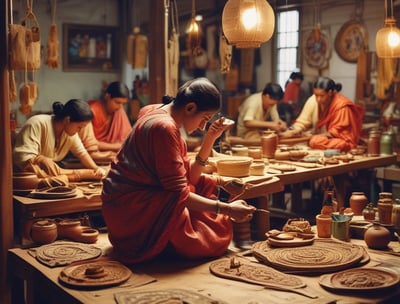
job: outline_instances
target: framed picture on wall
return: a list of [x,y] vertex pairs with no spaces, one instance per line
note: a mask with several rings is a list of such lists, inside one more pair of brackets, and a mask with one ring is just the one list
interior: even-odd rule
[[120,68],[120,56],[118,32],[118,27],[95,25],[69,24],[64,23],[63,26],[63,71],[69,72],[117,72]]

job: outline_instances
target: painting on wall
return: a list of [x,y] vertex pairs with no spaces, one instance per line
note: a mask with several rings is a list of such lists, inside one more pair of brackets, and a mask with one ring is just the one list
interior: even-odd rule
[[63,24],[63,71],[69,72],[115,72],[119,70],[120,66],[119,60],[120,56],[119,43],[117,27],[94,25],[70,24]]

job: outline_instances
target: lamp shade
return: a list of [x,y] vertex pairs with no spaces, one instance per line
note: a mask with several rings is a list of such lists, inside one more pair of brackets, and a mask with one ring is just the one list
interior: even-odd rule
[[379,30],[376,35],[376,52],[378,57],[383,58],[400,58],[400,29],[396,25],[396,20],[393,18],[386,18],[385,20],[384,27]]
[[223,32],[230,45],[234,45],[238,48],[258,48],[263,43],[269,40],[273,35],[275,24],[275,17],[273,9],[266,0],[228,0],[224,7],[222,15],[222,24]]

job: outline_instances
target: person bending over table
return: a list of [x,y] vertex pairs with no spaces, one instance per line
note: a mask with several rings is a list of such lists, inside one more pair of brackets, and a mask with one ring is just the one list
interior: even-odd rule
[[[267,83],[262,92],[253,94],[246,98],[239,108],[239,114],[237,124],[237,135],[248,140],[255,140],[260,139],[260,131],[270,129],[274,130],[278,132],[286,130],[287,125],[284,121],[280,119],[277,108],[278,101],[282,99],[284,93],[280,85],[273,83]],[[266,121],[270,119],[271,121]]]
[[[80,131],[79,135],[82,138],[87,149],[91,150],[93,144],[90,140],[94,132],[99,151],[112,151],[117,152],[120,148],[122,143],[127,136],[131,129],[131,125],[124,107],[129,98],[129,90],[126,85],[120,82],[111,82],[108,86],[104,94],[104,98],[101,100],[92,100],[88,101],[94,116],[92,123]],[[93,127],[93,131],[89,129]]]
[[163,96],[163,104],[150,105],[143,108],[131,132],[113,161],[109,173],[103,181],[102,199],[103,203],[102,210],[115,258],[125,263],[136,263],[149,260],[165,252],[190,259],[220,256],[226,251],[232,239],[233,230],[231,220],[242,221],[250,220],[256,207],[248,205],[244,200],[238,200],[228,203],[217,201],[217,186],[222,180],[216,177],[203,175],[202,171],[211,152],[214,141],[230,126],[223,124],[225,118],[221,118],[212,123],[205,135],[195,160],[189,160],[185,141],[180,132],[180,128],[184,128],[188,134],[205,127],[206,123],[221,109],[221,94],[218,88],[206,78],[197,78],[186,82],[180,87],[176,97]]
[[[45,114],[34,115],[27,120],[16,137],[15,145],[13,149],[13,163],[15,172],[25,172],[23,171],[35,172],[39,177],[58,176],[69,177],[70,181],[80,180],[80,178],[97,179],[104,177],[106,173],[104,169],[97,166],[83,145],[77,133],[81,129],[85,127],[93,119],[93,114],[88,104],[82,100],[76,99],[71,99],[65,105],[57,101],[53,103],[53,115]],[[88,170],[68,170],[60,168],[56,162],[64,159],[68,152],[72,152]],[[63,183],[69,183],[65,179]]]
[[308,129],[312,128],[312,136],[309,142],[309,146],[314,149],[337,149],[346,152],[356,147],[361,137],[362,121],[364,116],[365,110],[362,106],[357,105],[340,93],[342,86],[340,83],[336,83],[331,79],[327,77],[319,77],[314,84],[314,94],[306,102],[301,113],[292,126],[290,126],[288,131],[280,134],[281,138],[296,136]]

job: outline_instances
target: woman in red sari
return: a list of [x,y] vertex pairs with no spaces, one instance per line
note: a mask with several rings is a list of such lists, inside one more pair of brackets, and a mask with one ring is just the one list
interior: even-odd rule
[[332,79],[325,77],[319,77],[314,86],[314,93],[318,106],[318,120],[316,124],[316,135],[312,136],[309,142],[309,147],[316,149],[338,149],[346,152],[356,147],[361,136],[362,122],[364,116],[365,110],[362,106],[357,105],[344,96],[338,93],[343,86],[339,83],[335,83]]
[[220,256],[227,250],[232,238],[232,226],[230,218],[237,221],[249,220],[255,209],[242,200],[237,200],[230,203],[219,202],[216,198],[217,178],[201,174],[215,140],[229,127],[223,124],[224,118],[219,119],[212,123],[205,135],[195,161],[190,161],[187,156],[187,149],[185,141],[181,135],[180,128],[184,128],[188,135],[199,128],[203,130],[206,123],[221,109],[221,95],[217,87],[205,78],[197,78],[186,83],[180,88],[175,98],[165,96],[163,100],[164,104],[152,105],[142,109],[141,114],[112,164],[104,183],[102,196],[103,204],[103,215],[108,228],[109,237],[114,249],[115,257],[125,263],[135,263],[152,259],[167,249],[181,257],[192,258],[199,258]]

